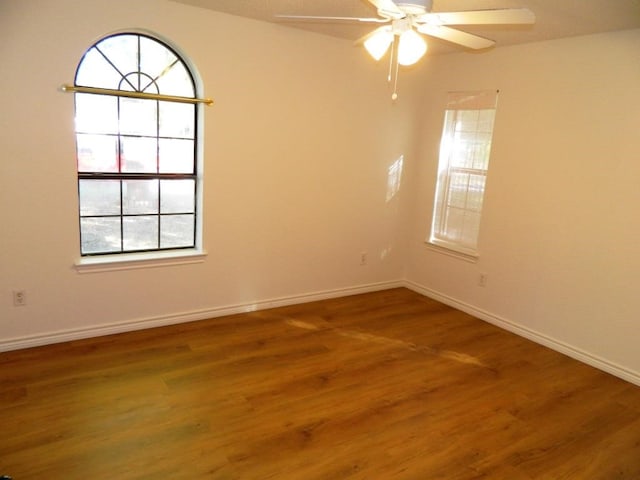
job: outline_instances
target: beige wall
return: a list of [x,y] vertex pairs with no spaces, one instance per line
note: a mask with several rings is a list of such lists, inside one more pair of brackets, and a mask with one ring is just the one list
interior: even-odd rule
[[[640,321],[639,268],[640,222],[637,212],[640,200],[640,30],[636,30],[503,48],[481,55],[452,55],[433,58],[424,79],[421,160],[411,175],[416,197],[412,205],[407,278],[429,294],[440,295],[492,321],[581,357],[624,371],[640,381]],[[479,242],[480,258],[477,263],[470,263],[435,252],[425,246],[432,205],[439,139],[447,90],[500,89],[490,168]],[[481,271],[489,276],[485,288],[476,285]]]
[[[398,243],[400,195],[386,202],[388,167],[405,151],[408,143],[406,107],[390,103],[384,68],[368,60],[351,42],[304,33],[300,30],[242,19],[163,0],[26,1],[0,2],[1,112],[0,205],[2,220],[0,259],[0,346],[7,348],[28,337],[81,330],[139,321],[168,322],[181,320],[275,300],[357,291],[402,279],[402,250]],[[104,34],[132,27],[147,29],[171,40],[191,57],[203,80],[205,93],[217,102],[205,112],[205,246],[209,257],[201,264],[80,275],[72,266],[78,257],[78,230],[72,95],[56,91],[62,83],[72,82],[76,66],[85,50]],[[26,289],[28,305],[22,308],[11,305],[13,289]],[[360,266],[360,252],[368,252],[368,265]]]

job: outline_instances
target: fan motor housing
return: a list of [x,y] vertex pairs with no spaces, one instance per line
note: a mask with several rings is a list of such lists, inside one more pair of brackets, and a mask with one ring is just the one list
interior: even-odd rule
[[418,15],[430,12],[432,8],[433,0],[412,0],[410,1],[395,1],[396,5],[405,13],[411,15]]

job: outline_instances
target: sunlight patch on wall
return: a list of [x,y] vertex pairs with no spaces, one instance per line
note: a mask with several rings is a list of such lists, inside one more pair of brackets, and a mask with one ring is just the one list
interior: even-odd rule
[[400,190],[402,173],[403,167],[403,155],[402,155],[390,165],[388,169],[387,184],[386,202],[391,201]]

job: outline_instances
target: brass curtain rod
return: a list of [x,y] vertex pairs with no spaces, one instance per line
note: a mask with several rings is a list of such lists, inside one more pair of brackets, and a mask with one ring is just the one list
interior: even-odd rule
[[191,103],[189,104],[203,103],[207,105],[212,105],[214,100],[207,98],[193,98],[169,95],[120,90],[108,89],[102,88],[77,86],[65,84],[61,86],[61,91],[66,92],[98,94],[116,96],[133,98],[159,100],[181,103]]

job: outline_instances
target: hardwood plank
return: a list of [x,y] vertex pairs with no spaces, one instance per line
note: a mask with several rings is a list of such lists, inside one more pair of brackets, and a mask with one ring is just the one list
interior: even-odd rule
[[405,289],[384,291],[123,334],[0,354],[0,473],[19,479],[241,479],[363,479],[470,480],[493,479],[526,480],[640,479],[640,388]]

